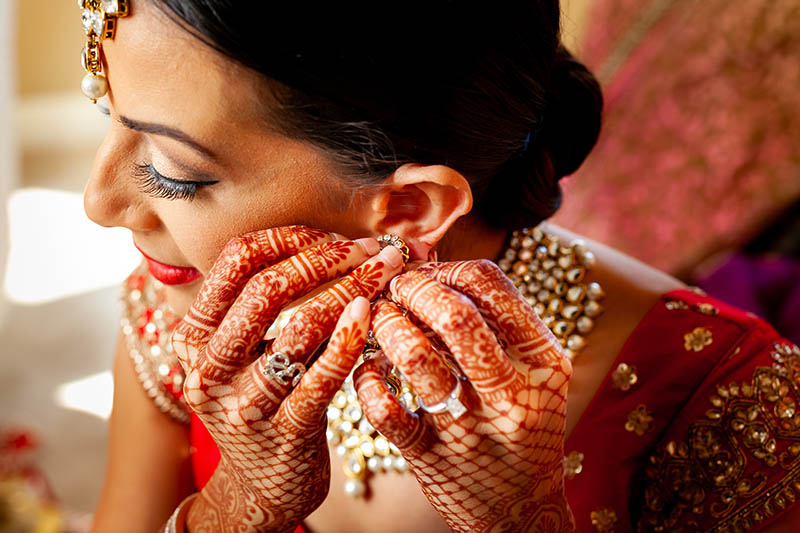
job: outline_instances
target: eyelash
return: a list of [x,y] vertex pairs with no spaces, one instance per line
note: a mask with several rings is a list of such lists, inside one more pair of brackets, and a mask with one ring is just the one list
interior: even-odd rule
[[135,164],[134,176],[138,179],[140,187],[142,191],[155,197],[162,198],[169,200],[193,200],[198,189],[202,187],[215,184],[218,181],[189,181],[177,180],[164,176],[158,172],[152,164]]

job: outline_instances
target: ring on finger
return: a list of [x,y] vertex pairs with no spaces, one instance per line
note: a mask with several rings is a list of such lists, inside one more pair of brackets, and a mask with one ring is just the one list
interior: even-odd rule
[[268,356],[265,369],[261,372],[266,376],[271,377],[279,383],[284,386],[291,384],[293,387],[297,385],[302,377],[306,370],[305,366],[299,362],[292,363],[286,353],[282,352],[276,352]]
[[460,396],[462,388],[460,379],[456,379],[456,384],[445,400],[430,406],[426,406],[420,398],[417,399],[420,408],[430,414],[439,414],[447,412],[456,420],[468,410],[461,401]]

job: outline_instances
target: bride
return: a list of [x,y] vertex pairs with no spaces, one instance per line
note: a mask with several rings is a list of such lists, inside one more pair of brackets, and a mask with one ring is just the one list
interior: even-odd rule
[[602,100],[596,80],[559,43],[559,2],[539,0],[490,12],[484,8],[440,2],[389,7],[338,5],[292,7],[218,0],[80,0],[86,40],[83,90],[112,119],[85,192],[85,211],[96,224],[129,228],[145,262],[123,286],[125,310],[116,363],[107,476],[93,526],[96,531],[153,531],[166,522],[166,531],[521,531],[738,530],[792,527],[800,485],[800,417],[795,416],[800,382],[800,353],[763,321],[688,289],[676,280],[612,250],[544,222],[560,206],[559,179],[577,170],[599,134]]

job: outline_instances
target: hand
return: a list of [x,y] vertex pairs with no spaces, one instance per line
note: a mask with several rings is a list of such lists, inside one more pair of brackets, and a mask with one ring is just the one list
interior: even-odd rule
[[[567,387],[572,368],[556,339],[497,266],[487,260],[429,264],[400,275],[390,283],[391,298],[410,312],[407,319],[395,303],[379,300],[372,313],[372,330],[390,362],[399,368],[424,404],[430,407],[446,399],[455,387],[457,378],[434,348],[436,343],[451,353],[468,381],[462,381],[460,400],[468,410],[456,419],[449,413],[408,412],[388,391],[384,379],[390,363],[374,357],[356,369],[354,379],[360,403],[369,422],[398,447],[417,478],[427,498],[454,531],[571,531],[575,527],[563,492],[563,448]],[[430,339],[409,317],[432,331]]]
[[[172,342],[186,375],[184,391],[188,405],[197,413],[218,446],[221,458],[218,468],[189,511],[187,521],[191,531],[290,531],[327,496],[330,466],[325,435],[325,414],[328,403],[345,379],[362,350],[368,324],[368,302],[360,297],[373,298],[402,267],[400,251],[391,246],[376,256],[379,246],[375,239],[331,242],[331,235],[297,226],[258,231],[235,239],[228,244],[209,273],[192,307],[174,331]],[[328,336],[329,344],[293,389],[264,373],[270,353],[284,352],[291,362],[306,363]],[[283,307],[328,281],[339,278],[352,269],[351,273],[301,306],[264,354],[262,338]]]

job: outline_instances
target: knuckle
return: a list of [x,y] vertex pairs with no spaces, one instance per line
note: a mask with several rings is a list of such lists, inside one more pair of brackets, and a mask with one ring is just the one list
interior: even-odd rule
[[505,279],[505,276],[500,268],[493,262],[487,259],[479,259],[466,262],[464,269],[462,270],[462,274],[468,282]]
[[429,279],[426,275],[416,271],[410,271],[401,274],[393,278],[390,283],[390,289],[393,294],[400,294],[404,289],[422,281],[425,279]]
[[573,367],[570,361],[566,356],[562,356],[560,360],[560,370],[566,377],[567,381],[569,381],[573,374]]
[[448,302],[439,308],[438,316],[439,320],[443,321],[450,329],[460,329],[470,327],[475,327],[479,316],[479,313],[473,302],[466,297],[459,294],[447,298]]
[[289,275],[282,269],[276,269],[270,268],[256,274],[248,283],[249,290],[255,295],[262,295],[268,297],[279,293],[289,288]]
[[227,242],[220,257],[229,260],[240,260],[245,259],[251,255],[253,250],[252,246],[253,242],[252,234],[247,234],[243,235],[237,236]]

